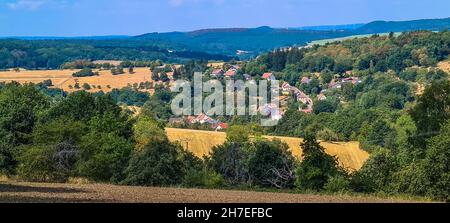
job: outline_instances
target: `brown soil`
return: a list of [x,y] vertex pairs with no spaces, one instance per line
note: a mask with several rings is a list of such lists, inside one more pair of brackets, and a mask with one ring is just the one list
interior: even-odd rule
[[85,202],[94,203],[110,202],[115,203],[357,203],[378,202],[389,203],[402,201],[368,197],[336,196],[281,193],[220,190],[191,189],[175,188],[140,187],[122,186],[118,186],[102,184],[65,184],[43,183],[34,183],[14,182],[9,181],[5,182],[0,182],[0,203],[20,203],[24,202],[65,203]]

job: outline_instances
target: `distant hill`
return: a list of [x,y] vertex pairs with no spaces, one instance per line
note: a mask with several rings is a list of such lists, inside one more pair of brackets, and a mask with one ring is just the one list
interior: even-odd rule
[[219,54],[234,55],[237,50],[241,50],[250,51],[252,55],[256,55],[261,52],[281,47],[296,45],[303,45],[313,40],[322,39],[334,38],[347,36],[353,34],[347,31],[328,31],[306,30],[282,29],[271,28],[264,25],[264,27],[252,28],[218,29],[207,29],[184,33],[180,32],[162,33],[151,33],[135,37],[136,40],[159,41],[185,47],[190,50],[201,51],[205,51],[209,53]]
[[370,34],[377,33],[396,32],[400,32],[421,30],[425,30],[438,31],[450,28],[450,18],[446,18],[442,19],[427,19],[407,21],[375,21],[367,24],[355,30],[356,34]]
[[[148,33],[138,36],[108,36],[74,37],[8,37],[16,39],[49,42],[45,44],[80,44],[93,46],[104,55],[95,59],[130,59],[157,58],[174,60],[199,59],[224,59],[228,60],[237,57],[241,59],[249,59],[260,54],[277,48],[293,46],[302,46],[314,41],[340,38],[358,35],[367,35],[381,33],[426,30],[436,31],[450,28],[450,18],[443,19],[428,19],[408,21],[377,21],[366,24],[357,24],[322,26],[314,26],[294,28],[273,28],[266,26],[255,28],[229,28],[205,29],[189,32]],[[83,58],[92,56],[77,55],[77,57]],[[6,41],[5,38],[0,37],[0,40]],[[118,49],[124,52],[117,53]],[[136,58],[129,55],[137,55]],[[144,52],[147,56],[142,56]]]
[[273,28],[265,26],[256,28],[236,28],[206,29],[188,32],[150,33],[134,37],[135,40],[159,42],[161,44],[172,46],[175,50],[181,48],[185,50],[201,51],[213,54],[221,54],[235,56],[238,50],[248,51],[248,53],[240,56],[242,58],[256,56],[262,52],[282,47],[291,46],[300,46],[312,41],[345,37],[356,35],[422,30],[427,30],[436,31],[450,28],[450,18],[442,19],[426,19],[420,20],[392,22],[388,21],[377,21],[366,24],[354,24],[327,26],[314,26],[294,28]]
[[78,40],[110,40],[125,39],[130,37],[131,36],[121,35],[112,35],[110,36],[88,36],[72,37],[68,37],[48,36],[27,36],[7,37],[0,37],[0,39],[11,39],[30,40]]

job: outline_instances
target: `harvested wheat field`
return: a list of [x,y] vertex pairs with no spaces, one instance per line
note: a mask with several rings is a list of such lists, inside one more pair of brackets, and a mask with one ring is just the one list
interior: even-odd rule
[[[167,128],[166,131],[169,138],[172,142],[178,141],[186,148],[201,158],[203,155],[207,155],[214,146],[223,144],[226,139],[226,133],[222,132],[203,131],[195,130],[181,129]],[[325,142],[321,142],[321,144],[325,149],[327,153],[337,157],[342,167],[347,167],[350,171],[359,170],[368,158],[369,154],[359,148],[359,142],[339,142],[333,143]],[[301,157],[302,153],[300,146],[302,139],[289,137],[283,137],[263,136],[269,139],[277,138],[287,143],[295,156],[299,158]]]
[[326,195],[315,195],[283,193],[261,192],[222,190],[200,189],[167,188],[145,187],[118,186],[103,184],[67,184],[45,183],[36,183],[14,182],[10,181],[0,182],[0,203],[33,203],[37,202],[42,203],[72,203],[79,202],[100,203],[104,202],[115,203],[351,203],[377,202],[381,203],[404,202],[399,200],[377,198],[365,196],[360,197],[343,195],[336,196]]
[[[82,89],[75,89],[74,87],[77,82],[81,88],[86,83],[96,87],[89,90],[91,92],[96,92],[101,91],[108,92],[115,88],[120,89],[129,85],[138,84],[142,82],[153,82],[151,78],[151,74],[148,68],[135,68],[133,74],[128,73],[128,69],[124,69],[125,73],[118,75],[112,75],[110,70],[103,70],[99,71],[99,76],[83,77],[72,77],[72,74],[80,70],[22,70],[18,72],[12,71],[0,72],[0,82],[9,82],[16,81],[20,83],[39,83],[47,79],[51,79],[55,88],[60,88],[68,92],[71,92]],[[152,94],[152,89],[148,91]]]

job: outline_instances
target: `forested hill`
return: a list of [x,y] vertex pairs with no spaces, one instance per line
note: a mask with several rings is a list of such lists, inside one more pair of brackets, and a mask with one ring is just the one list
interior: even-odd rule
[[220,55],[216,55],[204,52],[186,50],[180,47],[178,50],[170,51],[167,49],[172,49],[172,45],[168,45],[160,42],[144,41],[125,39],[106,39],[102,40],[96,39],[69,39],[33,40],[11,39],[0,40],[0,69],[6,69],[20,67],[30,69],[58,69],[63,63],[79,60],[161,60],[167,62],[173,62],[182,63],[191,60],[223,60],[228,61],[234,57]]
[[249,51],[248,54],[256,55],[261,52],[281,47],[296,45],[303,45],[308,42],[319,39],[324,39],[342,37],[352,35],[352,32],[342,31],[326,31],[306,30],[284,29],[278,29],[267,27],[259,27],[257,28],[216,29],[207,29],[183,33],[179,32],[165,33],[150,33],[135,37],[138,40],[163,41],[170,43],[180,44],[193,50],[204,51],[212,53],[231,55],[235,54],[237,50]]
[[[391,32],[415,31],[420,30],[438,31],[450,28],[450,18],[442,19],[429,19],[393,22],[389,21],[377,21],[362,25],[363,24],[322,27],[320,29],[312,27],[310,29],[304,28],[299,28],[283,29],[267,27],[251,28],[217,29],[208,29],[189,32],[150,33],[134,37],[137,40],[145,40],[161,42],[174,46],[182,46],[188,49],[198,51],[204,51],[210,53],[230,55],[236,55],[237,50],[249,51],[247,56],[256,56],[262,52],[271,50],[275,48],[297,45],[303,45],[309,42],[316,40],[335,38],[363,34],[373,34]],[[239,56],[246,58],[245,53]]]
[[392,21],[375,21],[367,24],[355,30],[356,34],[368,34],[379,33],[394,32],[415,31],[420,30],[439,31],[450,28],[450,18],[446,18],[442,19],[429,19],[406,21],[400,21],[396,22]]

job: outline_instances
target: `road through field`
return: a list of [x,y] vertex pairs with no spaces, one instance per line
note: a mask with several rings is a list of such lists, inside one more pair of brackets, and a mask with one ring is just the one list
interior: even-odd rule
[[198,189],[170,188],[118,186],[103,184],[75,184],[35,183],[13,182],[9,181],[3,182],[0,181],[0,203],[36,202],[43,203],[67,203],[80,202],[99,203],[103,202],[114,203],[350,203],[357,203],[378,202],[382,203],[399,202],[403,202],[398,200],[385,199],[363,196],[360,197],[343,195],[336,196],[326,195],[295,194],[287,193],[259,192],[224,190]]

